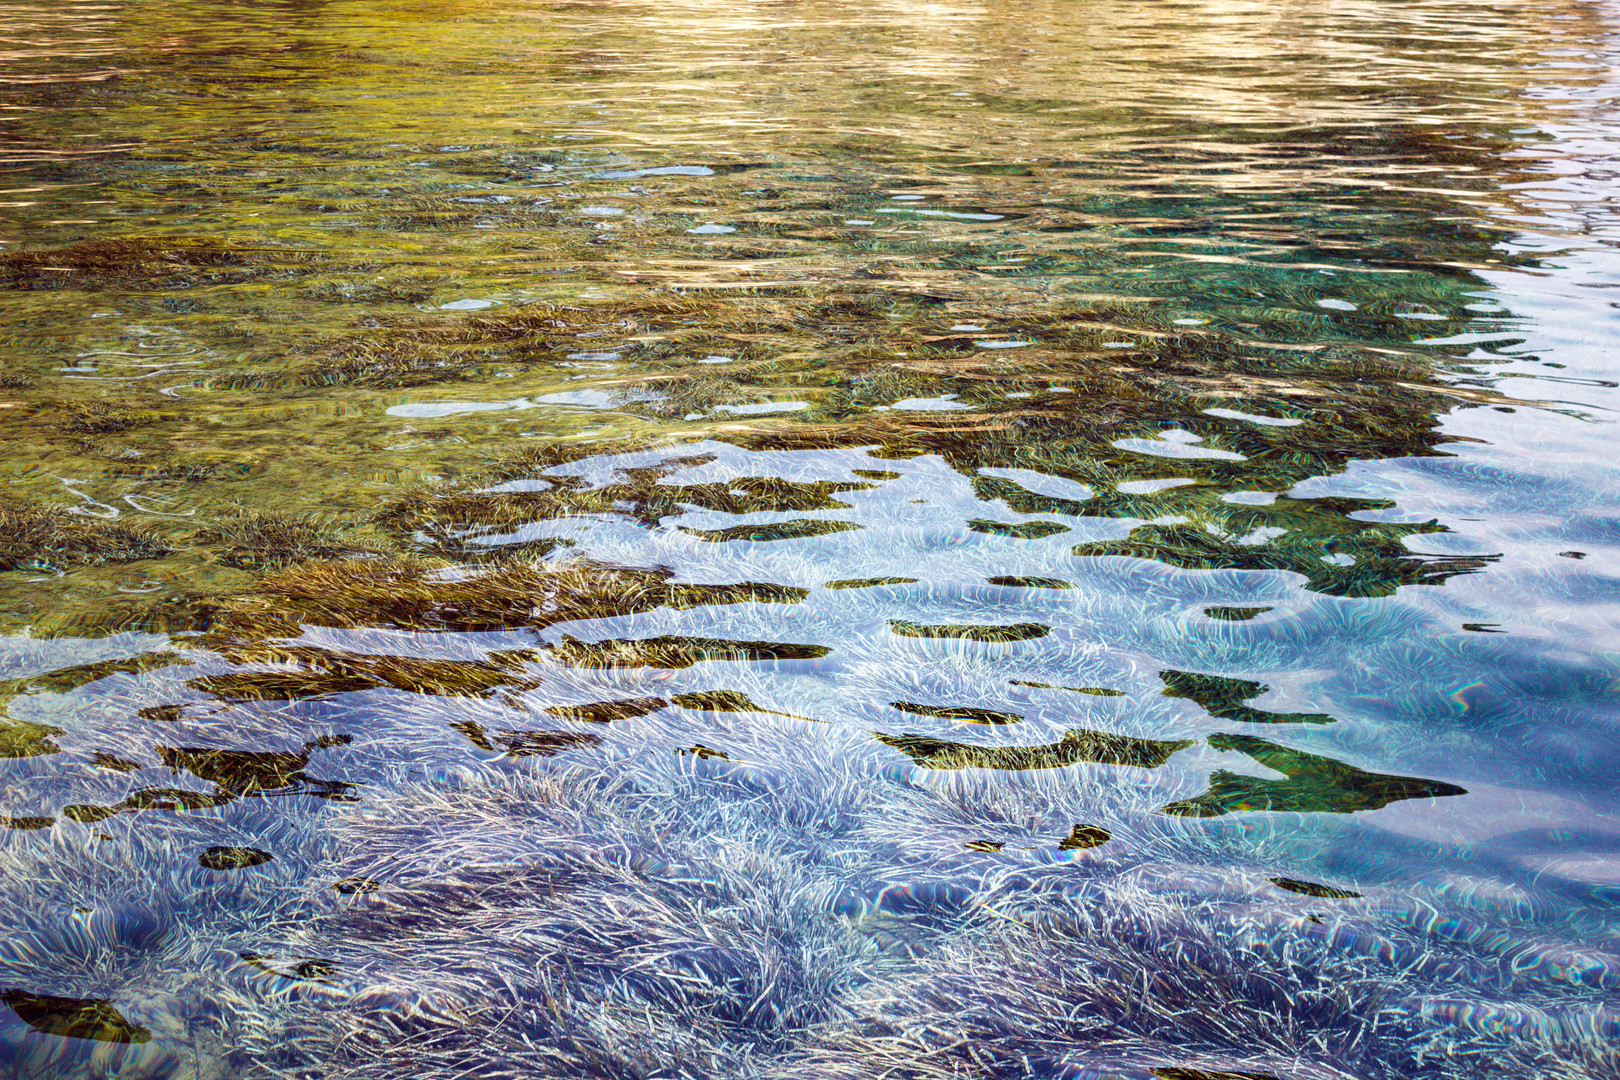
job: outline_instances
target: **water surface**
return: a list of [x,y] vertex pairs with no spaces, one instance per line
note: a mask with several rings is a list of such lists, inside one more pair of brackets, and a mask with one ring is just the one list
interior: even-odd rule
[[0,8],[0,679],[0,1077],[236,1077],[1435,1078],[1620,1076],[1620,818],[1615,812],[1620,477],[1616,468],[1615,8],[1599,2],[1528,2],[782,3],[309,0],[18,2]]

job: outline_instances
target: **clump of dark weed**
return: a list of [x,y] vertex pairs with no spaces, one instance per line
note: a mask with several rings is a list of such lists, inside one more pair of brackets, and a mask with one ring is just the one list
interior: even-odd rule
[[0,719],[0,759],[49,755],[60,752],[60,748],[50,738],[63,733],[63,728],[31,721],[14,721]]
[[678,609],[702,605],[754,602],[798,603],[808,590],[755,582],[710,585],[674,582],[673,571],[609,566],[583,561],[559,567],[527,560],[472,569],[418,558],[377,557],[366,559],[311,559],[286,568],[260,581],[253,596],[219,614],[215,632],[227,641],[259,640],[297,635],[300,623],[336,628],[381,627],[475,631],[521,627],[543,627],[562,622],[649,611],[662,606]]
[[289,249],[240,245],[208,238],[168,236],[164,237],[126,237],[87,241],[51,250],[0,252],[0,286],[27,289],[58,288],[94,288],[114,283],[144,280],[155,282],[186,278],[202,270],[223,269],[252,272],[308,259],[309,253]]
[[477,363],[465,355],[416,355],[358,346],[316,366],[306,376],[308,382],[319,385],[344,385],[369,388],[407,388],[468,379],[476,373]]
[[305,285],[299,294],[306,299],[322,303],[413,304],[423,303],[432,296],[436,283],[426,279],[401,278],[393,280],[322,280]]
[[223,466],[213,463],[164,463],[138,468],[115,468],[108,471],[110,478],[138,480],[148,482],[166,481],[173,482],[200,482],[214,478],[221,470]]
[[355,340],[335,343],[315,350],[317,360],[288,369],[278,368],[266,371],[239,370],[218,373],[207,381],[211,388],[244,391],[258,391],[304,387],[350,386],[367,389],[410,388],[473,378],[483,357],[467,355],[465,350],[412,343],[371,342]]
[[79,566],[152,558],[172,551],[171,547],[145,528],[119,521],[103,521],[78,517],[56,508],[43,507],[16,499],[0,500],[0,570]]
[[684,373],[655,376],[639,380],[637,385],[660,394],[656,400],[641,402],[638,407],[642,411],[661,417],[680,419],[695,413],[707,413],[717,405],[753,403],[764,400],[764,395],[729,376],[709,374],[696,375]]
[[276,511],[238,510],[235,514],[221,519],[202,531],[199,536],[203,541],[221,547],[220,560],[227,565],[240,569],[259,570],[275,568],[314,559],[352,558],[375,553],[374,549],[348,539],[342,530],[329,521]]
[[56,423],[58,430],[75,435],[100,435],[124,432],[138,425],[141,421],[128,407],[120,404],[97,401],[64,406],[60,409]]
[[[725,481],[679,484],[664,482],[671,473],[712,460],[709,456],[676,453],[654,465],[619,470],[613,482],[590,487],[580,476],[548,474],[545,489],[502,493],[488,489],[509,480],[533,477],[557,466],[595,454],[616,454],[648,449],[648,443],[626,442],[611,444],[550,445],[528,449],[491,463],[485,470],[451,485],[415,488],[381,509],[374,519],[386,528],[405,535],[429,535],[451,545],[471,529],[485,529],[581,515],[614,515],[651,527],[694,506],[729,514],[847,509],[851,505],[838,497],[843,493],[871,489],[872,483],[822,480],[800,481],[765,476],[737,476]],[[825,532],[847,527],[843,522],[821,527]]]

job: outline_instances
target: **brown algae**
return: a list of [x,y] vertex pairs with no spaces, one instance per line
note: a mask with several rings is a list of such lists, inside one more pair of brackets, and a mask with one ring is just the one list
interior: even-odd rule
[[1022,770],[1062,768],[1082,762],[1149,768],[1161,767],[1173,754],[1194,744],[1194,740],[1157,740],[1136,738],[1083,729],[1071,729],[1059,742],[1038,746],[990,747],[951,742],[921,735],[877,735],[878,740],[903,752],[924,768],[951,770],[969,769]]
[[15,499],[0,500],[0,571],[38,569],[54,566],[87,566],[110,562],[127,562],[155,558],[173,549],[146,526],[71,515],[64,510],[41,506]]

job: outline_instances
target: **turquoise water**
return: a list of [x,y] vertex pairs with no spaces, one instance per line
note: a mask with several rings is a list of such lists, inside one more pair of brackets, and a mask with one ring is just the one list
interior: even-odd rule
[[1620,817],[1614,813],[1620,600],[1614,84],[1616,9],[1603,3],[1359,2],[791,4],[137,0],[0,6],[0,679],[0,1079],[32,1077],[1276,1078],[1620,1077]]

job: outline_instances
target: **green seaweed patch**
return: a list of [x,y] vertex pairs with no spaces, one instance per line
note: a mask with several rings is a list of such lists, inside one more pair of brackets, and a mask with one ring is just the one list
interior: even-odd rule
[[0,682],[0,693],[48,692],[53,693],[65,693],[116,674],[136,674],[171,666],[185,666],[188,662],[175,653],[154,651],[131,657],[74,665],[16,679]]
[[209,377],[206,384],[209,389],[240,392],[259,392],[314,387],[348,386],[360,389],[396,389],[413,388],[469,379],[477,373],[471,365],[403,358],[371,358],[364,361],[347,357],[344,361],[285,371],[224,371]]
[[30,993],[17,989],[0,990],[0,1000],[35,1031],[55,1036],[115,1043],[138,1044],[150,1041],[151,1033],[123,1017],[108,999],[72,998]]
[[[162,481],[184,483],[195,483],[212,479],[230,466],[211,462],[170,462],[144,467],[119,466],[108,469],[106,474],[109,478],[150,482]],[[245,470],[251,466],[240,466]]]
[[316,795],[344,793],[355,786],[344,782],[318,780],[308,777],[304,771],[314,750],[348,743],[349,736],[338,736],[309,742],[301,753],[263,751],[246,751],[211,748],[181,748],[158,746],[154,748],[161,761],[176,773],[184,771],[213,784],[221,791],[235,795],[252,795],[266,793],[288,793],[300,790]]
[[144,767],[141,763],[120,757],[105,751],[97,751],[90,762],[93,767],[126,774],[138,771]]
[[1164,684],[1163,696],[1193,700],[1214,717],[1241,722],[1274,724],[1289,723],[1323,724],[1336,722],[1333,717],[1325,714],[1299,713],[1274,713],[1253,708],[1244,702],[1269,692],[1270,687],[1256,681],[1168,669],[1159,673]]
[[1039,577],[1002,575],[991,577],[987,579],[990,584],[1007,587],[1067,590],[1075,588],[1074,584],[1061,579]]
[[1204,608],[1203,612],[1205,616],[1213,619],[1225,621],[1247,621],[1272,610],[1271,606],[1240,607],[1235,606],[1213,606]]
[[257,701],[296,701],[314,699],[329,695],[368,690],[382,685],[378,680],[366,675],[315,670],[291,672],[235,672],[189,680],[187,686],[230,703]]
[[364,389],[404,389],[469,380],[477,375],[487,357],[432,347],[420,350],[380,347],[367,343],[355,343],[333,350],[312,366],[293,373],[290,380],[293,385],[312,386],[345,386]]
[[[1291,354],[1280,371],[1274,356],[1262,363],[1219,335],[1176,333],[1158,340],[1135,363],[1094,363],[1101,334],[1112,320],[1140,323],[1140,312],[1035,304],[1014,318],[1053,347],[1006,356],[977,358],[961,354],[956,345],[917,349],[908,325],[881,318],[895,313],[892,298],[888,312],[825,312],[816,354],[841,377],[809,408],[764,430],[728,431],[727,438],[761,450],[872,446],[872,454],[899,458],[932,453],[971,479],[982,469],[1015,467],[1073,480],[1095,491],[1113,486],[1119,454],[1106,442],[1126,426],[1163,422],[1169,408],[1182,426],[1205,437],[1220,432],[1251,457],[1254,487],[1281,491],[1305,476],[1335,469],[1348,459],[1424,454],[1439,443],[1431,418],[1440,399],[1418,383],[1434,383],[1433,373],[1413,357],[1347,348]],[[1237,436],[1197,411],[1205,392],[1229,392],[1234,379],[1255,389],[1255,406],[1291,411],[1311,401],[1331,402],[1334,416],[1377,417],[1372,424],[1321,423],[1317,429],[1249,430]],[[870,406],[900,397],[965,390],[987,383],[983,412],[873,414]],[[1011,509],[1146,517],[1140,500],[1109,496],[1049,502],[1008,485],[1007,494],[1029,501]],[[994,389],[1036,390],[1058,380],[1075,392],[1006,403]],[[1218,509],[1234,541],[1253,532],[1223,507]],[[1180,472],[1225,474],[1226,463],[1183,463]],[[1330,540],[1315,531],[1296,546],[1303,568],[1311,540]],[[1330,525],[1354,531],[1370,523],[1344,520]],[[996,311],[998,332],[1019,333]],[[1391,413],[1392,394],[1411,408]],[[1295,330],[1281,323],[1273,329],[1286,336]],[[896,356],[902,338],[909,356]],[[982,497],[1000,497],[991,485]]]
[[891,707],[904,712],[932,718],[992,725],[1006,725],[1022,722],[1023,717],[1017,714],[964,706],[932,706],[900,701],[890,703]]
[[207,869],[221,871],[228,871],[248,868],[272,861],[274,855],[260,849],[244,846],[211,846],[198,856],[199,865]]
[[954,638],[993,643],[999,643],[1037,639],[1047,635],[1052,631],[1048,625],[1033,623],[1003,624],[949,624],[933,625],[919,624],[902,620],[889,620],[890,631],[898,636],[918,638]]
[[533,756],[549,757],[565,751],[592,745],[601,741],[601,735],[586,731],[528,730],[508,730],[490,731],[474,721],[461,721],[450,724],[453,728],[463,733],[476,748],[487,752],[504,754],[512,757]]
[[672,375],[643,377],[636,382],[637,386],[660,395],[655,399],[642,399],[631,406],[641,412],[665,419],[680,419],[695,413],[705,413],[721,405],[757,404],[766,400],[766,395],[728,375],[707,373],[693,374],[684,372]]
[[215,785],[211,792],[180,788],[148,788],[135,790],[114,805],[75,804],[63,808],[62,815],[82,823],[93,823],[121,814],[155,810],[176,813],[188,813],[225,806],[245,797],[279,797],[302,795],[339,802],[357,802],[352,782],[320,780],[306,775],[302,768],[308,756],[274,752],[233,751],[208,748],[173,748],[157,746],[158,755],[174,772],[186,771]]
[[1058,690],[1095,696],[1112,697],[1124,696],[1124,692],[1113,689],[1097,687],[1075,687],[1020,680],[1009,680],[1009,685],[1025,686],[1035,688]]
[[434,660],[415,657],[387,655],[370,656],[293,646],[241,647],[226,652],[235,662],[295,663],[301,666],[295,671],[240,671],[191,679],[187,685],[228,702],[265,700],[294,701],[385,687],[433,696],[484,696],[497,689],[528,690],[540,686],[540,679],[526,674],[525,662],[535,659],[534,652],[518,651],[490,653],[484,660]]
[[918,579],[899,577],[875,577],[877,578],[845,579],[824,583],[824,588],[839,590],[864,588],[881,586],[918,583]]
[[495,690],[524,691],[538,687],[541,680],[528,674],[527,664],[535,655],[525,650],[491,652],[483,660],[436,660],[388,655],[361,656],[312,650],[300,651],[299,657],[312,657],[339,676],[355,674],[374,679],[381,685],[394,689],[433,696],[484,696]]
[[767,603],[792,604],[800,602],[809,595],[809,589],[762,582],[743,582],[734,584],[703,584],[671,583],[665,589],[662,606],[677,610],[687,609],[715,604],[750,603]]
[[[684,485],[663,482],[674,472],[714,460],[710,455],[674,455],[654,465],[619,469],[613,482],[593,487],[578,475],[558,475],[549,471],[589,455],[652,450],[645,442],[628,441],[612,444],[583,444],[537,447],[492,464],[477,475],[452,484],[413,489],[380,510],[374,519],[389,529],[414,537],[428,537],[435,546],[454,545],[470,530],[518,526],[545,519],[601,515],[620,517],[651,528],[696,508],[734,515],[849,509],[851,505],[836,497],[842,493],[872,489],[871,483],[820,481],[799,482],[775,477],[743,476],[726,481]],[[712,540],[748,539],[758,531],[762,538],[791,539],[791,533],[772,538],[765,526],[712,530]],[[544,481],[539,490],[499,491],[490,489],[516,479]],[[770,527],[810,528],[799,522],[783,522]],[[817,527],[834,524],[823,519]]]
[[[224,471],[233,469],[232,465],[216,462],[195,462],[171,461],[147,466],[115,466],[107,469],[105,475],[111,479],[157,482],[196,483],[216,478]],[[252,472],[253,466],[245,463],[233,467],[239,474],[246,475]]]
[[52,737],[63,734],[63,729],[50,725],[27,721],[0,720],[0,758],[19,758],[49,755],[59,753],[61,748],[51,741]]
[[[86,804],[72,804],[62,808],[62,817],[84,824],[92,824],[115,816],[127,808],[122,805],[109,807]],[[199,801],[196,806],[214,805]]]
[[1269,878],[1270,883],[1281,889],[1321,899],[1345,899],[1360,898],[1362,894],[1347,890],[1312,882],[1284,877]]
[[[795,330],[795,315],[776,305],[750,305],[664,293],[585,303],[527,303],[498,315],[461,316],[369,315],[361,331],[331,343],[332,349],[367,350],[383,354],[449,355],[475,353],[505,363],[551,361],[580,348],[580,337],[590,337],[596,350],[617,352],[643,369],[673,363],[684,369],[674,374],[653,371],[636,379],[637,386],[659,389],[673,399],[650,410],[672,415],[739,397],[723,390],[749,362],[761,360],[775,351],[767,335]],[[487,216],[489,206],[474,208],[439,206],[426,216],[412,214],[401,220],[435,224]],[[720,351],[740,362],[723,372],[693,366],[690,356]],[[350,301],[359,293],[350,285],[317,287],[315,298]],[[406,302],[395,289],[380,301]],[[416,290],[417,282],[406,282],[406,291]]]
[[[486,564],[519,561],[544,561],[579,545],[575,538],[555,536],[544,536],[518,541],[501,538],[495,543],[480,542],[480,533],[475,529],[456,535],[441,533],[418,547],[426,553],[465,564]],[[487,532],[500,532],[498,528]]]
[[121,814],[155,810],[174,813],[188,813],[225,806],[237,800],[237,795],[223,791],[207,792],[174,788],[147,788],[132,792],[118,803],[108,806],[89,804],[74,804],[62,808],[62,816],[84,824],[92,824]]
[[850,522],[815,519],[796,519],[790,521],[757,525],[744,525],[715,530],[708,530],[680,527],[680,531],[709,542],[724,542],[740,540],[765,542],[788,539],[795,539],[861,529],[865,526]]
[[1069,527],[1053,522],[1003,523],[983,519],[970,519],[966,522],[972,531],[986,534],[1019,539],[1039,539],[1070,531]]
[[118,283],[143,282],[153,284],[191,279],[203,270],[224,271],[226,277],[237,277],[248,271],[265,270],[308,259],[309,253],[291,249],[238,245],[197,237],[170,236],[99,239],[47,250],[0,252],[0,285],[23,289],[69,288],[95,289]]
[[171,788],[150,788],[133,791],[117,804],[106,806],[76,804],[63,808],[63,816],[82,823],[94,823],[119,814],[155,810],[181,813],[224,806],[244,797],[278,797],[302,795],[342,802],[355,802],[352,783],[311,778],[304,771],[312,751],[348,743],[348,735],[322,737],[305,744],[302,753],[242,751],[213,748],[154,747],[160,761],[176,773],[186,772],[213,785],[212,791]]
[[1110,841],[1113,837],[1107,830],[1094,826],[1075,824],[1070,832],[1058,845],[1059,850],[1081,850],[1094,848]]
[[1332,759],[1295,750],[1250,735],[1221,734],[1208,739],[1213,749],[1238,751],[1284,776],[1284,780],[1272,780],[1217,770],[1210,775],[1209,790],[1197,797],[1164,806],[1160,812],[1185,817],[1211,817],[1250,811],[1349,813],[1376,809],[1400,800],[1466,795],[1466,789],[1443,781],[1368,772]]
[[336,881],[332,885],[333,890],[344,895],[366,895],[375,893],[381,889],[381,883],[373,879],[360,876],[353,876]]
[[97,401],[64,406],[57,411],[54,426],[60,431],[71,434],[82,435],[113,434],[126,431],[138,425],[141,421],[128,407],[120,404]]
[[552,706],[544,710],[547,714],[570,721],[586,723],[605,723],[644,716],[666,707],[669,703],[660,697],[639,697],[635,698],[609,700],[580,704]]
[[434,293],[437,282],[429,277],[404,274],[391,277],[347,278],[333,278],[319,279],[305,283],[297,292],[300,297],[322,303],[363,304],[420,304],[430,299]]
[[675,705],[696,711],[731,712],[736,713],[770,711],[763,709],[742,693],[735,691],[720,689],[716,690],[673,695],[672,701]]
[[[42,586],[32,602],[19,605],[14,614],[18,620],[32,614],[35,635],[54,636],[62,634],[103,636],[127,633],[162,635],[190,635],[207,630],[220,606],[220,589],[208,581],[208,575],[173,573],[174,562],[146,574],[134,575],[133,585],[144,579],[146,588],[159,591],[126,593],[119,591],[109,574],[85,579],[86,590],[73,589],[66,580]],[[161,587],[167,582],[169,587],[186,590],[173,592]],[[59,602],[48,602],[49,593],[55,593]],[[189,661],[176,659],[172,662],[183,665]]]
[[612,639],[591,643],[565,634],[560,644],[543,646],[552,659],[568,666],[601,668],[650,667],[672,670],[684,669],[697,663],[713,661],[808,660],[819,659],[831,653],[831,648],[816,645],[718,639],[665,635],[642,639]]
[[500,733],[496,736],[505,754],[512,757],[536,756],[549,757],[566,751],[578,749],[600,742],[601,736],[588,732],[575,732],[532,730]]
[[198,538],[205,543],[222,547],[219,558],[226,565],[243,570],[267,570],[316,559],[346,559],[378,554],[375,549],[346,539],[341,530],[330,522],[314,517],[271,511],[238,510],[234,515],[227,516],[199,531]]
[[964,843],[963,847],[970,851],[988,853],[1000,852],[1005,846],[1005,842],[985,840],[977,840]]
[[7,828],[25,831],[35,831],[49,828],[54,822],[55,818],[44,816],[16,816],[0,815],[0,828]]
[[905,753],[923,767],[936,770],[956,770],[974,768],[1009,771],[1060,768],[1079,763],[1090,763],[1150,768],[1160,767],[1174,754],[1194,744],[1194,740],[1150,740],[1083,729],[1070,729],[1059,742],[1036,746],[988,747],[946,741],[916,734],[890,735],[876,733],[878,740]]
[[[1466,556],[1431,556],[1414,553],[1402,543],[1404,537],[1451,531],[1434,522],[1413,525],[1338,518],[1334,523],[1339,536],[1323,537],[1296,530],[1258,545],[1245,540],[1255,528],[1267,526],[1276,516],[1250,513],[1230,516],[1219,534],[1196,522],[1150,523],[1136,527],[1126,539],[1096,541],[1075,546],[1072,553],[1079,557],[1119,556],[1154,561],[1185,569],[1289,570],[1306,578],[1306,589],[1330,595],[1364,597],[1388,596],[1404,585],[1439,585],[1455,575],[1478,572],[1500,558],[1496,555]],[[1343,561],[1326,562],[1324,555],[1347,556]]]
[[732,690],[720,689],[675,695],[672,700],[675,705],[696,711],[736,713],[760,713],[810,722],[818,722],[812,718],[766,708],[754,702],[745,695]]
[[0,499],[0,571],[96,565],[109,562],[127,562],[156,557],[170,552],[172,548],[145,528],[118,521],[108,522],[77,517],[57,508],[42,507],[14,499]]
[[739,603],[796,603],[809,594],[807,589],[753,582],[720,584],[674,583],[672,570],[612,567],[583,561],[559,567],[527,560],[468,569],[427,560],[380,558],[305,562],[260,579],[252,595],[223,606],[203,644],[229,655],[270,640],[299,637],[305,624],[344,629],[370,626],[414,630],[480,631],[524,627],[537,629],[563,622],[645,612],[663,606],[678,608]]

